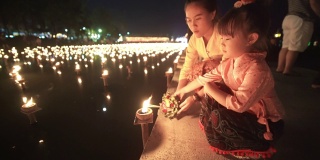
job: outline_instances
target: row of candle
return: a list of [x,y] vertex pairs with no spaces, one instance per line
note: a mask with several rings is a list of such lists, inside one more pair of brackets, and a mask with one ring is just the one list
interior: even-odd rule
[[[74,46],[60,46],[62,47],[57,46],[37,47],[32,49],[27,47],[20,54],[24,56],[24,58],[32,58],[45,59],[48,61],[54,57],[60,57],[64,59],[84,59],[93,58],[95,54],[103,57],[107,55],[110,57],[117,57],[120,59],[128,57],[132,57],[134,55],[138,56],[143,55],[145,60],[146,57],[154,57],[161,54],[166,54],[168,58],[172,53],[183,50],[186,47],[185,44],[175,43],[151,43],[143,44],[123,44],[101,45],[96,45]],[[8,53],[0,52],[0,58],[7,58],[11,56],[15,59],[19,59],[19,52],[14,48],[10,49],[12,50],[8,50]]]

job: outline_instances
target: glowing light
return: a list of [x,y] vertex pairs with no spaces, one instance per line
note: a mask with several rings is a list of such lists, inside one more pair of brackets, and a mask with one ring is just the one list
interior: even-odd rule
[[277,33],[275,34],[274,35],[275,38],[280,38],[281,37],[281,33]]
[[103,70],[102,76],[108,76],[108,70]]
[[79,82],[77,83],[82,84],[82,80],[79,76],[78,81]]
[[107,109],[105,106],[103,109],[104,112],[108,110]]
[[13,70],[12,73],[16,73],[20,71],[21,69],[22,68],[18,65],[14,65],[16,66],[13,66]]
[[27,97],[24,97],[22,98],[24,103],[27,103]]
[[152,97],[151,95],[148,99],[143,102],[142,113],[146,113],[148,110],[149,105],[150,107],[150,101]]
[[148,71],[145,67],[144,72],[146,74],[148,74]]
[[75,68],[78,72],[80,69],[80,65],[78,64],[76,64]]
[[35,104],[33,101],[32,96],[28,102],[27,100],[23,98],[24,103],[26,101],[27,101],[24,106],[23,104],[24,109],[25,108],[29,108],[34,106]]
[[21,75],[17,74],[16,77],[16,81],[18,82],[22,80],[22,79]]

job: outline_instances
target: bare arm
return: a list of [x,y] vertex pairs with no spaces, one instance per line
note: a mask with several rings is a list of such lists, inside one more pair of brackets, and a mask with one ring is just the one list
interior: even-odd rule
[[188,84],[188,80],[186,79],[181,79],[181,81],[180,79],[177,87],[177,90],[179,90]]

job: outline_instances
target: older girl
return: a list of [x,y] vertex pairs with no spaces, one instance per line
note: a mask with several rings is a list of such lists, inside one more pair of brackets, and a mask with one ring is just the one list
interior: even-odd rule
[[[192,33],[192,35],[189,40],[187,49],[186,50],[186,54],[185,61],[182,68],[180,72],[179,81],[177,88],[178,90],[186,85],[200,75],[202,75],[216,67],[221,61],[222,57],[219,46],[220,45],[217,31],[216,26],[216,0],[186,0],[185,7],[186,22],[188,26]],[[190,107],[194,101],[192,97],[187,97],[181,106]]]

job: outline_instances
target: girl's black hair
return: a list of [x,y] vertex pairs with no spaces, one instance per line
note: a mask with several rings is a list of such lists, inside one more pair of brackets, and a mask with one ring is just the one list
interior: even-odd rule
[[[186,0],[185,7],[183,8],[186,8],[189,4],[194,3],[196,3],[201,6],[205,9],[210,13],[216,11],[217,11],[217,4],[216,0]],[[217,22],[218,16],[214,16],[216,17],[214,18],[213,22]]]
[[241,32],[244,36],[252,33],[257,33],[259,36],[258,40],[253,44],[252,52],[256,52],[267,51],[268,45],[267,36],[270,23],[270,18],[266,7],[261,4],[257,2],[254,2],[249,4],[243,5],[238,8],[233,8],[226,13],[219,21],[218,28],[219,34],[224,35],[232,36],[233,37]]
[[216,0],[186,0],[185,7],[185,9],[187,5],[193,3],[197,3],[207,10],[209,12],[211,12],[216,11],[217,7],[217,5]]

